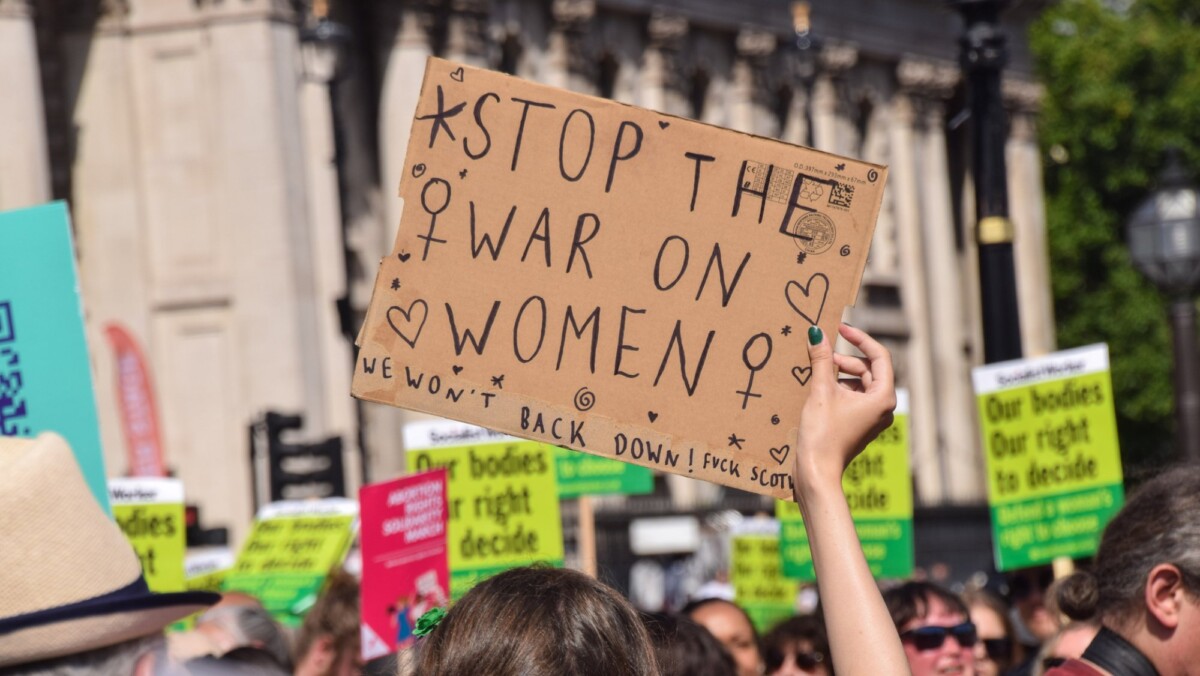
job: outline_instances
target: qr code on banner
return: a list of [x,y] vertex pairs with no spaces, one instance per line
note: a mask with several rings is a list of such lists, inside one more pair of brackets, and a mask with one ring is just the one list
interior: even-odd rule
[[22,425],[27,415],[27,406],[23,391],[23,377],[20,368],[20,361],[15,340],[16,336],[11,304],[9,301],[0,301],[0,435],[10,436],[19,434],[28,435],[31,431],[27,425]]
[[836,207],[846,208],[850,208],[853,199],[855,188],[853,185],[834,182],[829,197],[829,204]]

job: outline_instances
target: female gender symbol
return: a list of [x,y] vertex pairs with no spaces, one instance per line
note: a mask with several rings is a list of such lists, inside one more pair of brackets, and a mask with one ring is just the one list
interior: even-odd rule
[[[744,391],[738,391],[734,393],[743,395],[742,410],[747,409],[749,397],[761,398],[761,394],[753,392],[753,382],[755,374],[764,368],[771,356],[773,343],[771,337],[765,333],[758,333],[750,338],[744,347],[742,356],[743,362],[750,371],[747,385]],[[751,352],[760,339],[765,340],[766,346],[765,354],[756,363],[752,363]]]

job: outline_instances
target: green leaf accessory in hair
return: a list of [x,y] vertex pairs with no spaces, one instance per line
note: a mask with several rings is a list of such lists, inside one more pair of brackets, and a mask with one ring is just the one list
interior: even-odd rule
[[431,633],[446,616],[446,610],[440,607],[435,607],[424,613],[418,620],[415,628],[413,634],[419,637],[423,637]]

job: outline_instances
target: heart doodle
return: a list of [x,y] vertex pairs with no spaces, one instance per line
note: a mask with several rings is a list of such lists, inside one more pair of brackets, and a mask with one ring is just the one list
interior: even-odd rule
[[464,78],[464,70],[461,66],[454,71],[450,75],[451,79],[458,82],[463,82]]
[[658,416],[658,413],[653,411],[648,411],[648,417],[650,421],[651,422],[655,422]]
[[422,176],[426,171],[427,167],[424,163],[419,163],[414,165],[412,169],[412,175],[414,178],[418,178]]
[[797,366],[792,368],[791,372],[793,376],[800,384],[802,386],[806,385],[812,374],[812,366],[802,367]]
[[771,456],[778,464],[782,464],[787,458],[790,452],[790,445],[786,444],[778,448],[770,448],[769,452]]
[[401,252],[396,255],[400,262],[406,262],[411,258],[411,253],[405,252]]
[[[794,281],[789,281],[785,288],[785,298],[794,311],[813,325],[818,325],[825,304],[829,289],[829,279],[824,273],[817,273],[808,279],[806,286]],[[812,303],[816,303],[815,312],[810,314]],[[797,297],[792,293],[795,289],[802,297]]]
[[658,124],[659,128],[664,130],[669,127],[670,123],[666,121],[659,121]]
[[[428,304],[423,300],[418,299],[412,302],[407,310],[397,306],[390,306],[387,312],[387,321],[395,333],[411,347],[414,348],[428,315]],[[399,327],[393,317],[393,312],[403,315],[403,323]],[[416,324],[411,337],[401,328],[408,329],[412,324]],[[420,307],[420,321],[414,319],[414,310]]]
[[463,369],[463,367],[459,365],[453,365],[452,368],[453,373],[456,375],[460,374]]

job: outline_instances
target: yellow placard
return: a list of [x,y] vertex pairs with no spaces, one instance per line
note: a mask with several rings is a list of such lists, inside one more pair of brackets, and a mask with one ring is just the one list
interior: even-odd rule
[[154,592],[171,592],[184,590],[184,560],[186,548],[186,530],[182,484],[178,480],[161,478],[109,479],[109,497],[115,520],[139,556],[148,587]]
[[406,454],[408,470],[415,473],[443,466],[447,471],[447,498],[449,502],[448,557],[451,575],[451,596],[457,598],[482,578],[508,568],[540,562],[561,566],[564,556],[561,521],[556,481],[554,447],[530,441],[507,441],[410,450]]

